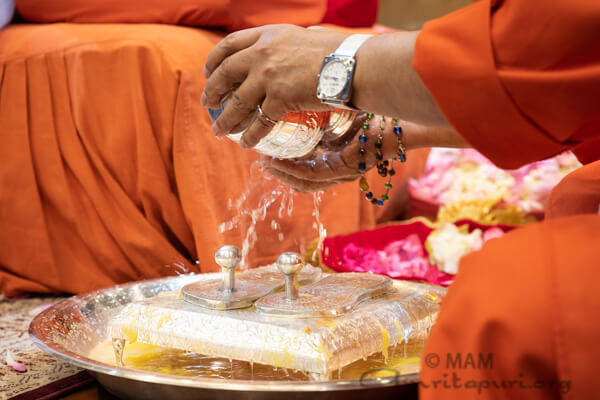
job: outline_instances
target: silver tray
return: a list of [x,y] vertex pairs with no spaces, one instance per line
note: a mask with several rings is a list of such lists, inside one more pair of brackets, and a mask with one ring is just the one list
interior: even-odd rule
[[108,322],[123,306],[131,302],[154,296],[163,291],[176,290],[191,282],[221,276],[217,274],[187,275],[125,284],[66,299],[47,309],[34,318],[28,331],[36,346],[56,357],[89,371],[106,390],[119,397],[129,399],[278,399],[289,399],[373,399],[405,399],[417,397],[418,374],[394,375],[383,378],[371,378],[367,376],[359,380],[337,380],[320,382],[304,381],[300,382],[235,380],[227,380],[202,377],[194,378],[149,372],[110,365],[88,358],[89,351],[98,343],[107,339],[106,335]]

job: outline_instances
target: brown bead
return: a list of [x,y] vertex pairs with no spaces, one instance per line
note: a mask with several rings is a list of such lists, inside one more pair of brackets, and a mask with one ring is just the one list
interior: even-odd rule
[[365,177],[364,176],[360,178],[359,185],[360,189],[364,192],[368,192],[370,188],[370,187]]

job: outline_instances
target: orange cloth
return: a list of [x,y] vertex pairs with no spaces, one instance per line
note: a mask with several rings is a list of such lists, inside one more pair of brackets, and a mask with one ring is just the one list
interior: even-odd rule
[[[221,36],[207,31],[166,25],[94,25],[56,24],[11,26],[0,32],[0,231],[0,292],[10,296],[26,291],[80,293],[126,281],[172,275],[181,271],[180,266],[195,272],[217,271],[212,255],[219,246],[229,243],[241,246],[251,217],[242,217],[239,228],[220,234],[218,225],[232,219],[239,211],[227,203],[240,197],[248,185],[249,168],[258,156],[227,140],[218,140],[211,134],[209,114],[199,104],[205,79],[201,76],[205,57]],[[298,249],[315,238],[312,195],[295,195],[292,216],[279,216],[280,201],[275,202],[257,227],[258,242],[249,257],[250,266],[273,262],[279,253]],[[375,226],[375,208],[363,199],[356,182],[334,188],[324,195],[320,216],[329,234],[335,235]],[[395,181],[398,187],[409,177],[423,171],[426,151],[412,154]],[[274,189],[275,181],[259,176],[253,183],[247,204],[256,208],[260,196]],[[272,229],[271,220],[278,220],[280,231]],[[278,232],[284,233],[286,239],[278,241]]]
[[555,218],[574,215],[596,213],[600,212],[600,161],[598,161],[578,169],[566,176],[553,190],[548,200],[546,208],[546,218]]
[[[600,397],[600,389],[597,384],[598,361],[600,357],[598,312],[600,305],[598,293],[600,249],[598,238],[600,230],[600,215],[582,215],[546,221],[515,230],[498,239],[492,239],[479,251],[463,258],[457,278],[443,302],[438,319],[424,350],[419,400],[467,399],[595,399]],[[468,363],[469,354],[474,362]],[[456,363],[460,354],[461,364]]]
[[[600,278],[600,217],[597,213],[600,200],[600,164],[592,163],[566,177],[551,196],[548,221],[531,225],[490,241],[481,250],[462,259],[455,284],[450,288],[425,349],[421,375],[420,399],[477,399],[520,398],[535,399],[558,398],[588,399],[600,397],[595,374],[600,353],[597,341],[600,336],[598,282]],[[572,148],[585,164],[600,159],[600,22],[600,3],[596,0],[504,0],[482,0],[440,19],[426,24],[417,41],[413,64],[448,120],[467,141],[501,167],[513,168]]]
[[244,0],[146,0],[142,1],[119,0],[16,0],[15,5],[20,14],[28,21],[45,23],[60,22],[89,23],[153,23],[207,27],[224,27],[230,31],[276,23],[287,23],[304,26],[315,25],[322,21],[327,5],[327,0],[262,0],[258,1]]
[[600,143],[597,137],[600,130],[600,39],[600,2],[596,0],[510,0],[502,1],[482,0],[437,20],[426,23],[417,40],[413,64],[448,120],[468,142],[502,168],[515,168],[529,162],[546,158],[572,147],[586,155],[584,163],[600,159]]

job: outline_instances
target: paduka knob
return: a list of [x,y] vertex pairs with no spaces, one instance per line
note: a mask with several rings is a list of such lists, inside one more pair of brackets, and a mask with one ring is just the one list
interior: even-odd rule
[[297,299],[298,295],[298,275],[304,264],[302,258],[298,253],[288,252],[281,254],[277,261],[277,268],[285,275],[285,297],[287,301],[293,301]]
[[235,269],[241,260],[240,251],[236,246],[230,245],[225,245],[218,249],[218,250],[215,254],[215,262],[221,267],[223,275],[223,281],[222,290],[230,293],[234,290],[235,284]]

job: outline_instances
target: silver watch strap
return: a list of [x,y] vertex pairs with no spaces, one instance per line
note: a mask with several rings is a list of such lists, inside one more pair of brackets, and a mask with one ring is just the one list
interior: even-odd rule
[[340,56],[353,57],[361,46],[366,40],[372,36],[368,34],[355,34],[346,38],[337,49],[333,54]]

